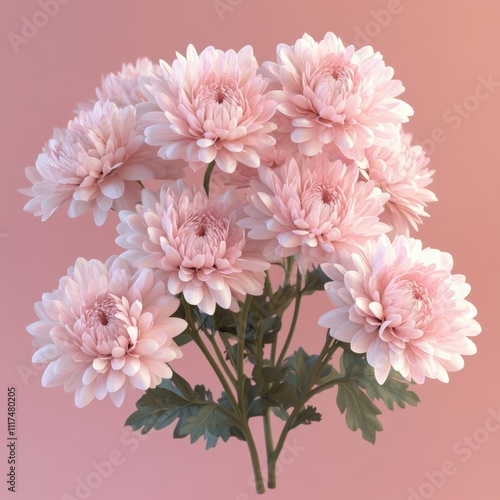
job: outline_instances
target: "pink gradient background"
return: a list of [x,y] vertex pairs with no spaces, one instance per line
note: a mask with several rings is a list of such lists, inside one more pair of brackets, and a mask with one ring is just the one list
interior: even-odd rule
[[[500,432],[475,434],[487,440],[468,456],[454,452],[455,444],[484,425],[490,410],[500,409],[499,373],[498,296],[500,239],[498,233],[500,167],[498,158],[500,86],[459,126],[445,119],[448,108],[474,94],[480,76],[500,82],[500,57],[499,4],[484,0],[427,1],[311,0],[243,0],[220,21],[211,0],[185,2],[112,0],[69,1],[16,55],[6,34],[20,31],[23,16],[32,17],[40,8],[36,0],[4,0],[0,24],[2,64],[2,166],[0,232],[9,234],[0,244],[2,334],[6,348],[1,362],[2,402],[6,402],[6,386],[18,387],[18,493],[9,497],[5,487],[6,451],[0,453],[1,497],[29,500],[61,500],[65,493],[76,497],[77,480],[95,472],[92,463],[106,461],[112,452],[119,452],[122,462],[90,495],[91,500],[123,499],[249,500],[257,497],[248,480],[252,472],[245,444],[233,441],[206,452],[203,444],[172,439],[171,429],[149,435],[142,443],[123,424],[141,393],[129,393],[123,408],[115,409],[108,400],[79,410],[61,388],[42,389],[39,371],[21,377],[21,372],[30,369],[31,339],[24,327],[36,319],[32,306],[44,292],[52,290],[78,256],[103,259],[119,251],[114,244],[116,215],[98,229],[89,214],[71,221],[62,210],[45,223],[21,211],[26,199],[15,190],[27,184],[22,168],[31,165],[55,126],[64,126],[78,102],[91,98],[101,76],[140,56],[171,61],[176,51],[185,52],[188,42],[200,49],[209,44],[224,49],[252,44],[260,61],[274,58],[276,43],[292,43],[306,31],[317,39],[332,30],[348,44],[374,18],[372,13],[396,4],[399,10],[385,27],[369,25],[370,41],[407,87],[405,98],[416,111],[408,129],[424,141],[436,127],[444,129],[446,140],[435,147],[431,165],[437,170],[433,187],[440,201],[429,208],[432,216],[419,233],[425,244],[453,253],[456,272],[465,274],[473,288],[470,298],[478,307],[483,333],[477,340],[479,354],[466,360],[465,370],[452,375],[450,385],[432,382],[416,389],[423,402],[416,408],[382,413],[383,428],[374,447],[347,429],[335,405],[333,390],[315,399],[324,421],[295,430],[291,436],[300,452],[286,454],[276,490],[267,493],[268,499],[406,500],[444,461],[453,461],[456,470],[437,490],[422,489],[427,498],[445,500],[500,499]],[[329,307],[324,295],[307,301],[296,338],[309,351],[318,350],[324,332],[316,325],[316,318]],[[207,367],[190,346],[176,368],[194,383],[208,383],[217,391]]]

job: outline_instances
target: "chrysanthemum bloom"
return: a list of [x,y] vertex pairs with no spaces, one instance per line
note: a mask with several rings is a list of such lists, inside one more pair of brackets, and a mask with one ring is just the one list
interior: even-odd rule
[[320,267],[333,281],[326,284],[324,289],[336,308],[320,317],[319,324],[330,329],[330,334],[338,340],[349,343],[353,352],[366,353],[368,363],[374,367],[376,380],[381,384],[385,382],[392,367],[408,380],[423,383],[426,377],[448,382],[448,372],[460,370],[464,364],[462,356],[476,353],[476,346],[468,337],[478,335],[481,330],[479,324],[473,319],[477,313],[475,307],[465,299],[471,289],[463,275],[451,274],[453,262],[450,254],[429,248],[423,249],[421,240],[398,236],[393,243],[384,235],[377,241],[369,241],[360,253],[341,252],[338,264],[325,264]]
[[101,401],[108,393],[116,406],[121,406],[127,385],[144,390],[154,387],[164,378],[170,378],[173,373],[167,363],[182,356],[181,351],[172,339],[186,329],[186,320],[171,317],[179,305],[178,299],[167,294],[163,282],[156,279],[153,271],[144,269],[132,272],[125,261],[112,257],[104,264],[96,260],[77,259],[74,267],[70,267],[67,275],[60,280],[59,287],[54,292],[45,294],[35,308],[40,320],[28,326],[27,330],[36,337],[33,343],[38,349],[33,356],[34,363],[49,363],[43,375],[42,384],[46,387],[63,385],[66,392],[75,391],[75,404],[79,407],[85,406],[95,398]]
[[394,233],[409,236],[411,227],[418,231],[418,224],[422,224],[422,216],[428,216],[425,210],[427,203],[437,201],[435,194],[426,188],[432,181],[433,170],[427,168],[429,160],[421,146],[411,144],[412,135],[401,131],[389,146],[383,147],[372,147],[367,150],[365,160],[361,165],[361,172],[364,177],[373,180],[382,191],[390,196],[381,219],[391,225],[394,229]]
[[175,295],[182,293],[188,304],[197,305],[204,313],[213,314],[216,304],[226,309],[238,310],[237,300],[244,300],[246,295],[262,295],[265,273],[270,264],[257,255],[247,254],[245,247],[246,239],[244,230],[236,225],[241,212],[240,204],[233,191],[229,190],[223,195],[209,200],[202,187],[191,187],[181,180],[175,183],[164,185],[159,193],[143,190],[142,205],[136,205],[136,211],[122,211],[119,215],[122,222],[118,226],[119,237],[115,241],[127,250],[121,255],[137,267],[161,270],[160,276],[166,280],[169,292]]
[[389,195],[383,193],[371,182],[358,181],[359,171],[355,164],[346,165],[340,161],[331,162],[326,155],[319,155],[310,159],[304,158],[300,165],[292,157],[284,167],[272,169],[264,167],[259,168],[260,181],[251,183],[251,194],[245,210],[249,217],[240,221],[240,225],[250,230],[247,237],[267,242],[263,250],[265,257],[272,262],[288,256],[297,255],[299,268],[302,274],[313,266],[334,260],[336,250],[346,248],[351,250],[363,245],[367,239],[375,237],[389,230],[388,226],[380,222],[378,217]]
[[257,73],[258,66],[251,47],[247,45],[237,53],[232,50],[225,52],[209,46],[198,55],[194,47],[189,45],[186,58],[179,54],[171,67],[163,61],[159,62],[164,76],[160,78],[150,78],[150,83],[142,86],[149,103],[140,104],[138,108],[146,125],[145,133],[148,144],[160,147],[158,154],[165,159],[187,161],[195,171],[214,160],[218,167],[226,172],[234,172],[238,163],[256,168],[260,165],[259,150],[274,144],[275,140],[269,135],[276,127],[270,120],[275,111],[276,103],[265,94],[268,82]]
[[53,137],[46,145],[36,161],[36,167],[26,167],[26,175],[34,186],[19,191],[33,198],[25,205],[25,210],[31,212],[45,220],[66,201],[70,200],[68,212],[69,217],[77,217],[92,207],[96,224],[100,226],[104,223],[110,209],[118,210],[133,207],[140,199],[141,186],[137,181],[154,178],[169,179],[177,178],[182,174],[178,168],[168,165],[156,155],[156,151],[144,142],[144,136],[136,129],[136,112],[133,106],[119,108],[112,102],[98,103],[94,105],[93,110],[82,110],[77,117],[69,122],[67,129],[56,129]]
[[121,71],[117,73],[110,73],[103,77],[101,87],[96,89],[98,99],[102,102],[111,101],[122,107],[129,105],[135,105],[146,100],[139,84],[139,80],[150,75],[161,75],[160,66],[152,63],[148,58],[138,58],[135,65],[131,64],[123,64]]
[[[229,174],[219,169],[215,170],[211,176],[211,182],[215,189],[213,192],[222,193],[229,188],[233,188],[237,190],[238,195],[242,201],[246,200],[248,188],[250,187],[250,182],[253,178],[255,180],[259,178],[259,169],[257,169],[240,164],[235,171]],[[296,156],[301,156],[297,153],[293,154],[279,147],[273,146],[264,149],[260,152],[261,164],[273,168],[278,166],[282,166],[286,163],[287,159]]]
[[406,122],[413,111],[410,106],[396,97],[405,90],[399,80],[393,80],[393,69],[385,65],[381,55],[369,46],[357,50],[352,46],[344,47],[343,42],[332,33],[327,33],[319,43],[306,34],[292,46],[280,44],[277,49],[277,63],[268,62],[263,65],[264,73],[274,80],[276,89],[269,94],[279,102],[277,110],[288,119],[292,140],[297,143],[300,152],[308,156],[313,156],[334,146],[339,148],[347,158],[359,160],[363,159],[363,150],[373,145],[383,146],[397,134],[396,124]]

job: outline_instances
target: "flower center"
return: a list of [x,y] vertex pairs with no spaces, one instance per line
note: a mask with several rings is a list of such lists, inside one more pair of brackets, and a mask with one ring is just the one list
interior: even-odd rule
[[184,255],[191,259],[199,255],[207,255],[218,256],[219,252],[223,249],[228,238],[229,220],[227,217],[217,218],[207,210],[203,212],[197,212],[191,215],[179,229],[179,238],[184,247]]
[[116,318],[116,314],[118,311],[115,300],[110,295],[100,296],[96,299],[95,303],[83,311],[82,319],[86,327],[86,331],[96,343],[107,342],[111,340],[115,340],[119,337],[124,334],[124,326],[121,321]]
[[324,204],[329,204],[327,205],[335,204],[337,203],[339,199],[339,195],[337,191],[331,188],[332,187],[324,184],[320,186],[321,192],[321,199]]
[[227,83],[216,82],[201,88],[198,93],[198,99],[206,105],[210,106],[211,104],[224,105],[239,105],[241,101],[241,94],[236,85],[231,82]]
[[345,69],[343,65],[338,64],[334,64],[334,65],[328,68],[327,69],[326,73],[332,77],[333,79],[338,80],[340,76],[341,77],[345,77]]
[[338,186],[322,181],[316,181],[311,187],[304,192],[303,199],[303,206],[307,211],[326,210],[325,215],[330,214],[336,211],[337,206],[342,205],[343,199],[343,195]]
[[326,61],[322,64],[306,78],[305,84],[311,89],[322,104],[318,109],[317,104],[312,103],[314,110],[319,113],[322,105],[332,105],[337,106],[337,101],[340,95],[344,100],[355,91],[358,84],[355,69],[345,64],[345,61],[335,58],[332,60]]
[[430,323],[434,315],[434,311],[433,302],[429,295],[427,288],[423,285],[415,280],[408,280],[406,283],[407,292],[410,296],[410,304],[417,327],[423,329]]

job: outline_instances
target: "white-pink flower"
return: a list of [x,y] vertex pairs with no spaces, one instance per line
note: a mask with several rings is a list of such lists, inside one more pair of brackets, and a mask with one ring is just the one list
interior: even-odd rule
[[156,150],[144,142],[144,137],[137,129],[135,108],[131,106],[120,108],[115,104],[108,101],[104,103],[96,102],[92,110],[83,110],[69,123],[67,129],[56,129],[53,137],[45,146],[42,153],[38,157],[35,167],[26,167],[26,176],[32,182],[33,186],[19,191],[33,198],[26,204],[25,210],[31,212],[45,220],[66,201],[70,201],[68,212],[69,217],[77,217],[92,208],[96,225],[102,225],[111,209],[117,210],[134,207],[140,200],[141,185],[137,182],[151,178],[170,179],[178,178],[182,173],[179,168],[167,164],[157,156]]
[[320,317],[319,324],[330,329],[330,334],[338,340],[349,343],[353,352],[366,353],[368,363],[374,367],[376,379],[380,384],[384,383],[392,367],[408,380],[423,383],[426,377],[446,382],[449,378],[447,372],[460,370],[464,364],[463,356],[476,353],[476,346],[468,337],[480,334],[481,328],[474,318],[477,313],[475,307],[465,299],[471,290],[463,275],[451,274],[453,263],[451,255],[436,249],[422,248],[422,241],[400,235],[392,243],[385,234],[377,241],[368,241],[363,250],[358,253],[340,252],[338,264],[323,264],[322,269],[333,281],[325,285],[326,293],[336,308]]
[[218,167],[226,172],[234,172],[238,163],[256,168],[260,165],[259,151],[275,143],[274,138],[269,135],[276,127],[270,120],[275,111],[276,103],[265,94],[268,82],[261,76],[257,74],[258,66],[251,47],[247,45],[237,53],[233,50],[225,52],[209,46],[198,55],[194,47],[189,45],[186,58],[179,54],[172,67],[163,61],[159,62],[163,73],[161,78],[150,77],[149,84],[143,85],[143,90],[149,102],[140,104],[138,108],[144,121],[146,140],[149,144],[160,147],[158,154],[165,159],[186,161],[195,170],[215,160]]
[[49,363],[44,372],[42,380],[43,387],[63,386],[66,392],[75,392],[75,404],[79,407],[85,406],[95,398],[101,400],[108,394],[116,406],[121,406],[127,385],[143,390],[154,387],[164,378],[171,378],[172,372],[167,363],[183,356],[172,338],[184,331],[187,325],[186,320],[171,317],[178,307],[180,301],[166,292],[164,283],[156,278],[153,271],[144,269],[133,272],[125,261],[112,256],[104,265],[101,261],[78,258],[74,266],[68,269],[68,274],[60,280],[58,289],[43,295],[42,301],[36,304],[35,309],[40,320],[28,326],[27,330],[35,337],[33,344],[38,348],[33,357],[33,363]]
[[138,58],[135,64],[123,64],[121,71],[117,73],[110,73],[102,78],[101,87],[96,89],[97,96],[100,102],[104,102],[109,100],[115,103],[120,107],[131,105],[135,105],[146,100],[140,86],[140,79],[152,75],[161,75],[159,64],[154,64],[147,58]]
[[347,158],[359,160],[363,159],[363,150],[373,145],[384,145],[397,134],[396,124],[406,122],[413,111],[409,105],[396,98],[405,90],[400,81],[392,79],[394,72],[391,67],[386,66],[381,55],[369,46],[357,50],[352,46],[344,47],[342,41],[332,33],[327,33],[319,43],[306,34],[292,46],[280,44],[277,49],[277,63],[268,62],[263,65],[264,73],[274,80],[274,90],[270,95],[280,103],[277,109],[288,121],[292,140],[297,143],[300,153],[310,156],[338,147]]
[[126,250],[122,255],[137,267],[158,269],[167,283],[169,292],[175,295],[182,293],[186,301],[208,314],[213,314],[216,304],[225,309],[239,310],[236,300],[244,300],[246,295],[262,295],[266,271],[270,264],[257,255],[249,254],[245,248],[246,240],[245,230],[236,225],[241,213],[241,206],[233,191],[229,190],[224,194],[209,200],[202,187],[189,187],[182,179],[172,184],[165,184],[158,193],[143,189],[142,205],[136,205],[136,211],[122,211],[119,215],[122,222],[118,226],[119,237],[115,241]]
[[388,197],[371,183],[358,181],[359,171],[355,164],[346,165],[340,160],[332,161],[325,155],[318,155],[312,158],[290,159],[285,166],[272,169],[264,167],[259,168],[260,181],[252,181],[248,204],[245,208],[248,217],[240,221],[240,225],[250,230],[247,237],[266,242],[263,252],[265,257],[272,262],[285,257],[296,255],[301,273],[324,262],[331,262],[335,260],[337,250],[344,248],[352,250],[364,244],[367,239],[375,237],[389,230],[389,227],[379,221],[379,216]]
[[427,168],[429,160],[421,146],[411,144],[412,134],[404,133],[401,128],[399,133],[388,147],[372,147],[367,150],[365,160],[361,165],[361,173],[365,178],[373,180],[382,191],[390,196],[381,219],[392,226],[396,234],[402,234],[409,236],[411,227],[418,231],[418,224],[422,224],[422,217],[428,216],[425,210],[427,203],[437,201],[435,194],[426,188],[432,181],[433,170]]
[[[236,189],[238,195],[242,201],[246,201],[247,193],[250,187],[250,182],[259,178],[259,169],[257,169],[240,164],[235,171],[231,173],[227,173],[219,169],[212,172],[211,179],[211,190],[214,186],[216,192],[220,194],[230,188]],[[301,156],[297,153],[294,154],[281,148],[274,146],[263,149],[260,153],[261,161],[261,166],[266,165],[271,168],[284,165],[289,158],[296,156]]]

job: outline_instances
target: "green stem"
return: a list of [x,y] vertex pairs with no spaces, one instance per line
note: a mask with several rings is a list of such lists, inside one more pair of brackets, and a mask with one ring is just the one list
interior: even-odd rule
[[[244,397],[244,385],[243,373],[238,372],[238,396],[240,399],[240,406],[234,396],[233,392],[220,368],[200,336],[195,322],[193,318],[191,309],[188,303],[184,301],[184,307],[186,314],[186,320],[191,331],[192,338],[203,353],[218,377],[226,393],[233,408],[234,412],[233,420],[235,419],[243,433],[250,453],[252,465],[256,483],[256,490],[258,494],[265,493],[265,488],[258,453],[247,419]],[[246,322],[250,306],[251,300],[247,300],[244,310],[245,328],[243,335],[243,348],[246,329]],[[238,366],[242,371],[243,367],[242,362]],[[241,393],[241,387],[240,380],[243,382]],[[223,411],[229,411],[224,408]]]
[[298,269],[297,268],[296,290],[296,294],[294,311],[292,321],[289,332],[284,344],[280,355],[277,362],[278,367],[282,363],[286,355],[288,349],[292,340],[297,323],[299,314],[302,295],[301,293],[302,277]]
[[270,299],[272,298],[274,294],[272,289],[272,285],[270,280],[269,271],[265,271],[265,292]]
[[255,479],[255,483],[257,493],[261,494],[265,492],[265,487],[261,469],[259,457],[253,436],[249,427],[248,422],[245,417],[244,423],[244,427],[243,431],[245,436],[250,454]]
[[346,380],[348,380],[344,377],[340,377],[332,381],[322,384],[310,391],[310,396],[311,398],[316,395],[339,384]]
[[228,356],[231,363],[231,365],[236,371],[236,366],[237,364],[234,355],[231,350],[231,346],[230,342],[221,335],[220,337],[225,348]]
[[[215,360],[200,336],[194,320],[192,314],[189,304],[185,302],[184,307],[186,314],[186,320],[191,331],[191,334],[194,341],[203,353],[218,377],[227,395],[236,414],[239,414],[239,407],[232,390],[227,381],[223,373]],[[246,420],[246,415],[241,413],[241,418]]]
[[237,387],[237,382],[235,377],[231,371],[214,337],[207,332],[207,337],[213,348],[214,352],[215,352],[220,364],[226,373],[229,379],[235,388]]
[[287,257],[285,261],[285,270],[284,285],[285,287],[290,285],[290,280],[292,269],[293,269],[294,259],[293,257]]
[[[267,459],[269,464],[273,454],[273,443],[271,423],[270,412],[269,408],[266,413],[263,417],[266,449]],[[274,467],[268,466],[268,487],[272,489],[272,488],[276,488],[276,473],[275,462]]]
[[271,346],[271,348],[270,360],[271,366],[275,366],[276,355],[277,347],[277,342],[275,338]]
[[209,195],[210,178],[215,165],[215,160],[213,160],[213,161],[209,163],[205,172],[203,185],[208,198],[210,196]]
[[238,338],[237,349],[237,378],[238,386],[237,390],[238,400],[242,414],[246,415],[244,391],[245,384],[244,371],[244,359],[245,341],[248,317],[252,300],[250,295],[248,296],[244,304],[240,319],[237,325],[237,334]]
[[328,363],[339,346],[337,342],[332,343],[333,339],[327,334],[327,338],[324,346],[316,362],[312,367],[307,388],[295,406],[291,414],[287,420],[283,428],[271,458],[268,462],[270,470],[276,467],[276,463],[279,456],[285,443],[286,438],[294,422],[296,417],[306,403],[315,393],[312,388]]

